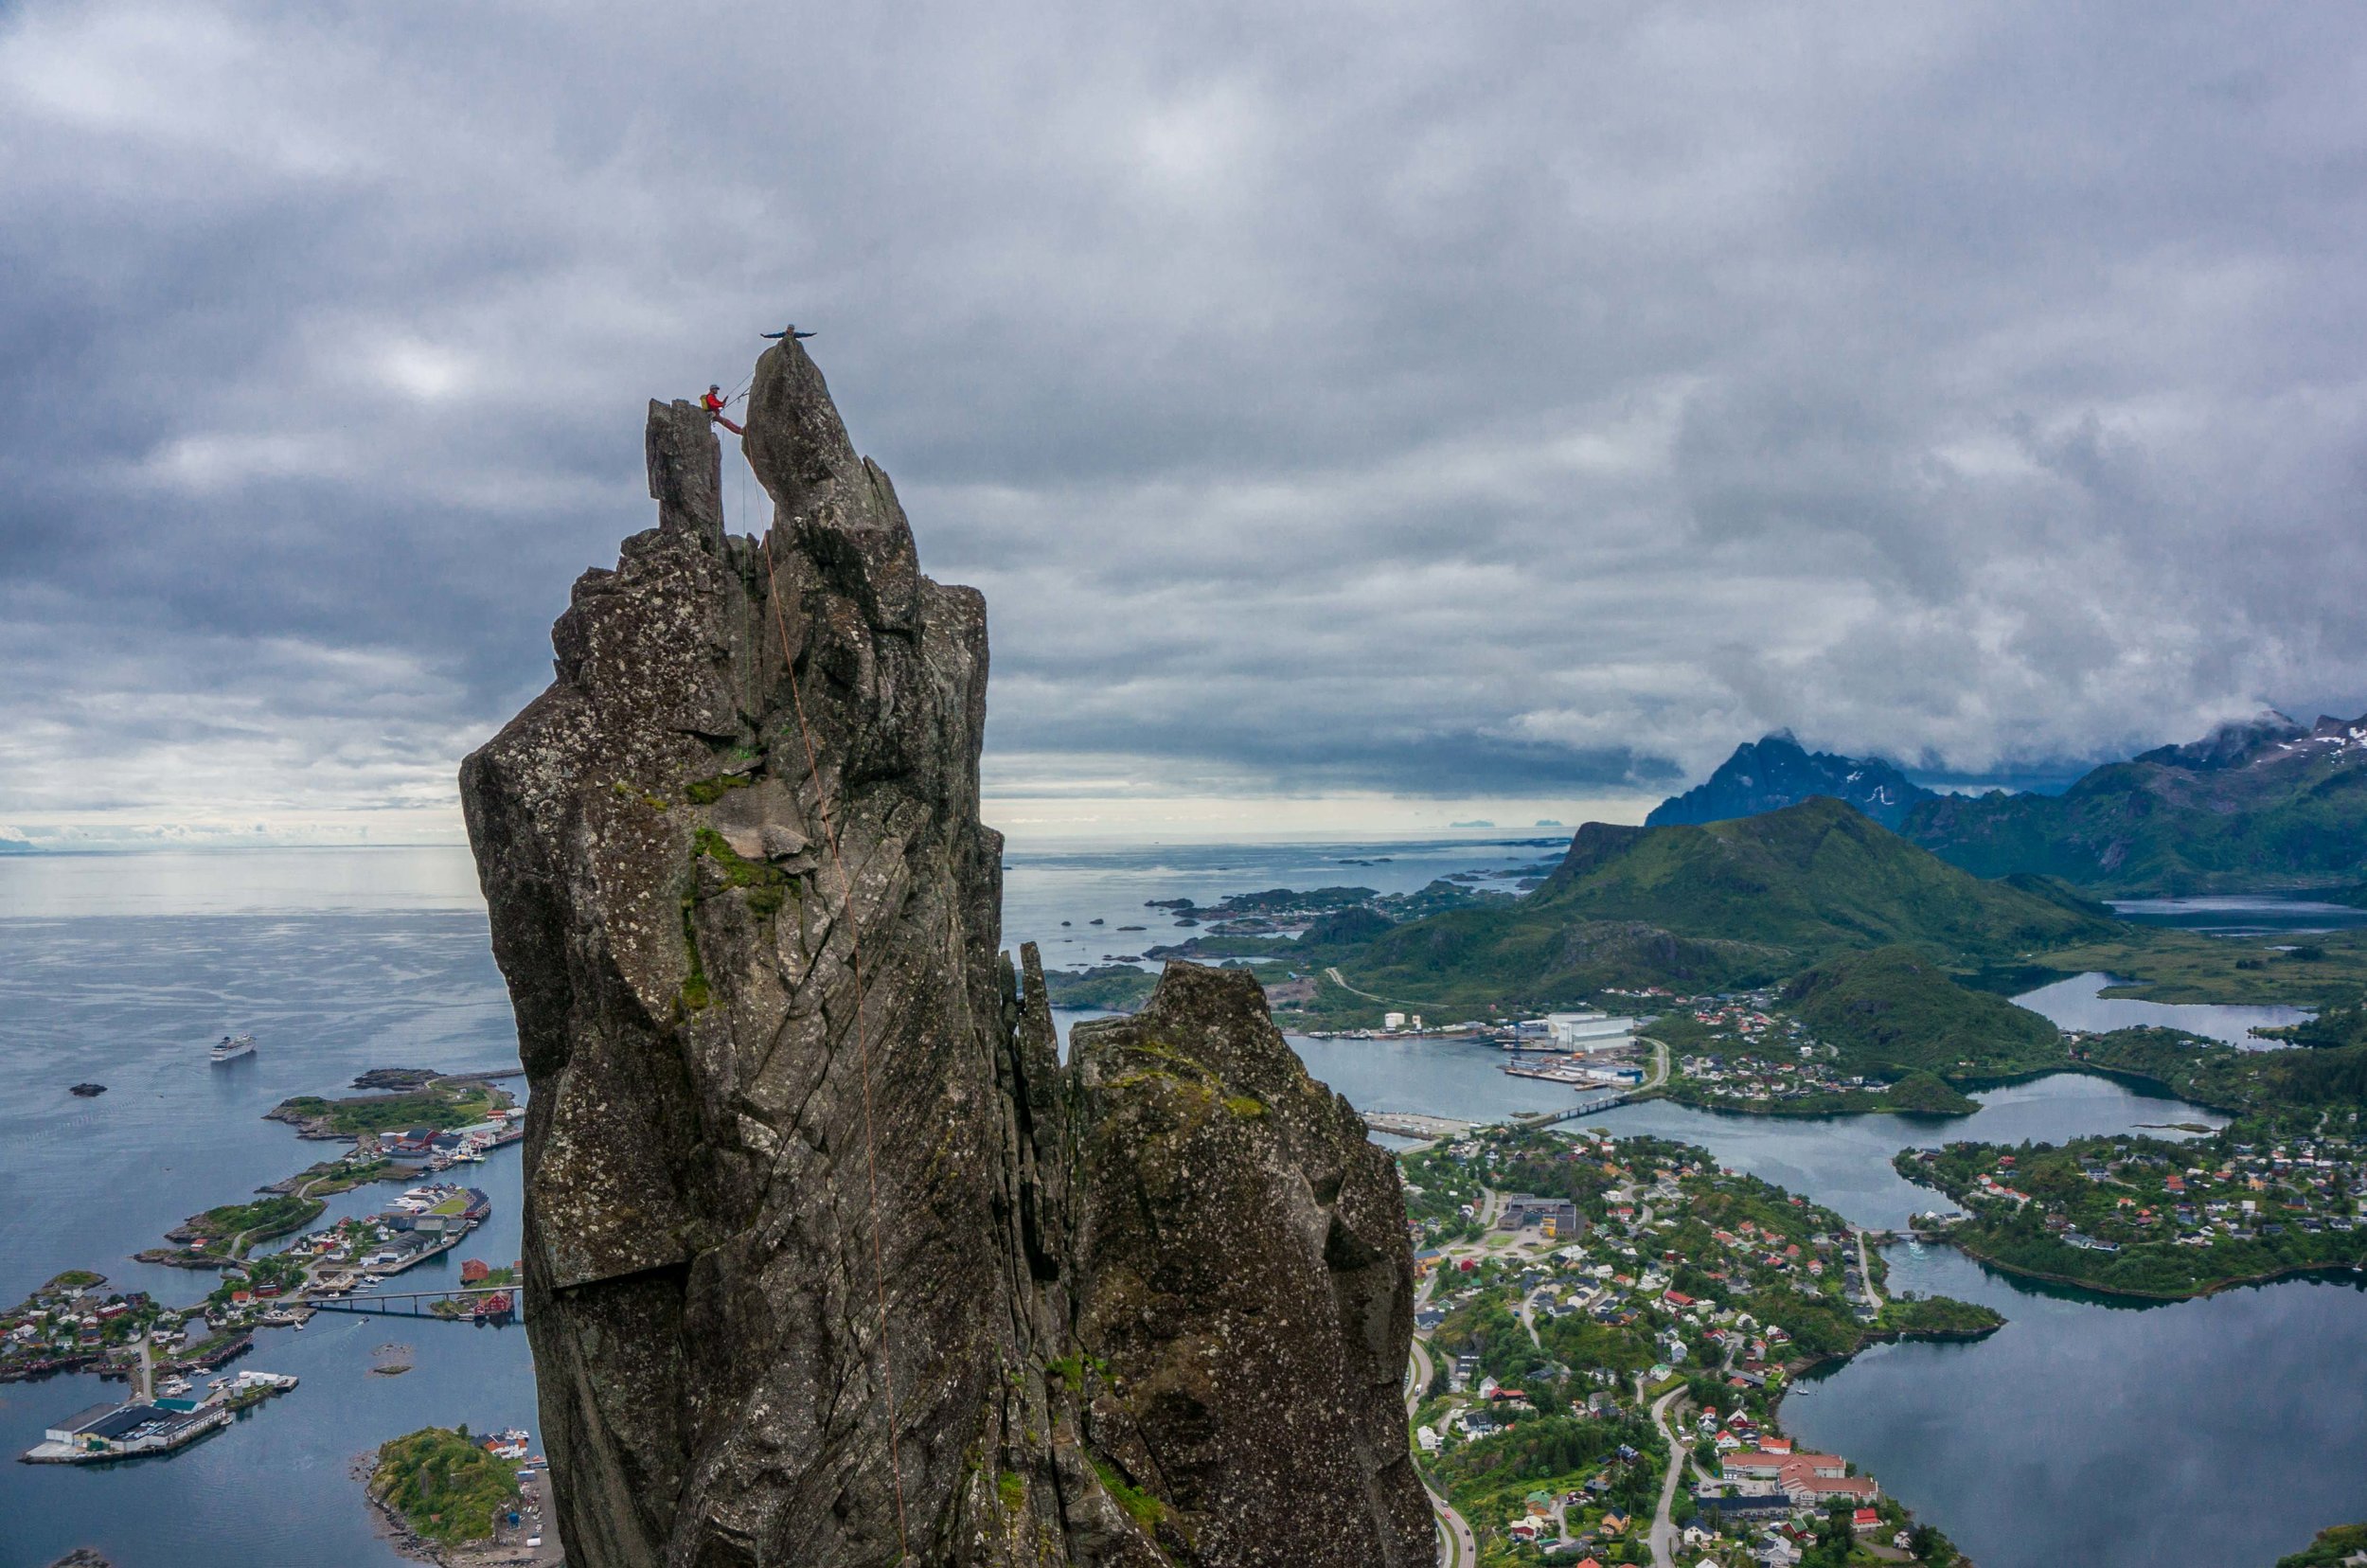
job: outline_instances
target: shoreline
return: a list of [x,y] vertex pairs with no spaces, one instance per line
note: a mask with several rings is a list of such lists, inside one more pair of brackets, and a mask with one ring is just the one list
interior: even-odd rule
[[2100,1296],[2164,1305],[2205,1298],[2232,1289],[2270,1284],[2300,1275],[2333,1275],[2348,1274],[2367,1278],[2367,1269],[2357,1263],[2315,1263],[2294,1264],[2257,1274],[2218,1278],[2191,1291],[2177,1292],[2154,1292],[2102,1285],[2079,1278],[2007,1263],[1983,1252],[1951,1235],[1933,1235],[1923,1238],[1949,1245],[1975,1261],[2006,1275],[2079,1289]]
[[[2213,1103],[2199,1095],[2181,1093],[2162,1079],[2147,1075],[2105,1067],[2074,1060],[2058,1066],[2053,1065],[2015,1075],[1969,1077],[1962,1080],[1946,1079],[1949,1086],[1968,1096],[1984,1091],[2034,1083],[2057,1075],[2100,1078],[2144,1093],[2144,1097],[2171,1100],[2232,1118],[2241,1114],[2241,1109]],[[1863,1115],[1897,1115],[1939,1121],[1960,1119],[1979,1112],[1927,1112],[1885,1108],[1806,1110],[1705,1103],[1678,1095],[1664,1085],[1630,1092],[1630,1104],[1655,1098],[1715,1114],[1808,1120]],[[2137,1124],[2161,1130],[2186,1131],[2184,1124]]]

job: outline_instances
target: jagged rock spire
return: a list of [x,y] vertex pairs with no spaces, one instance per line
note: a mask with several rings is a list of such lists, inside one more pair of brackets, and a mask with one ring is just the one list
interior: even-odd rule
[[[1290,1462],[1340,1495],[1287,1500],[1339,1525],[1327,1553],[1249,1476],[1276,1458],[1237,1410],[1212,1403],[1215,1437],[1164,1458],[1161,1417],[1136,1400],[1162,1375],[1159,1332],[1099,1328],[1117,1271],[1165,1257],[1166,1236],[1128,1233],[1108,1202],[1153,1153],[1125,1111],[1141,1088],[1062,1068],[1034,953],[998,957],[1001,838],[978,820],[988,653],[983,598],[920,574],[911,530],[885,473],[855,453],[813,361],[787,340],[766,351],[753,380],[744,449],[775,510],[763,543],[726,532],[716,435],[693,402],[651,403],[646,443],[658,526],[626,541],[615,570],[586,572],[554,632],[559,678],[462,768],[462,796],[527,1071],[525,1292],[559,1523],[573,1561],[593,1568],[795,1564],[1246,1564],[1283,1560],[1259,1541],[1293,1542],[1292,1563],[1411,1563],[1430,1550],[1418,1485],[1371,1437],[1394,1430],[1412,1286],[1392,1167],[1298,1065],[1254,1001],[1174,977],[1150,1016],[1210,1041],[1225,1083],[1276,1082],[1272,1121],[1239,1131],[1264,1152],[1195,1207],[1177,1195],[1173,1234],[1276,1253],[1277,1276],[1342,1304],[1271,1370],[1243,1366],[1270,1397],[1333,1413]],[[1178,1298],[1166,1310],[1173,1333],[1189,1336],[1204,1305]],[[1345,1266],[1315,1244],[1346,1224]],[[1227,1001],[1204,1018],[1185,999]],[[1219,1291],[1206,1313],[1241,1310]]]

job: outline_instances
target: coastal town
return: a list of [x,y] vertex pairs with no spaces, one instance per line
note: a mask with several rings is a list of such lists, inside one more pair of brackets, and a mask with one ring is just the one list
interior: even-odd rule
[[[445,1180],[409,1185],[381,1209],[313,1228],[329,1194],[467,1167],[522,1138],[524,1114],[505,1092],[477,1078],[444,1083],[414,1076],[393,1094],[283,1102],[269,1116],[296,1125],[302,1137],[350,1141],[348,1150],[265,1189],[258,1198],[193,1214],[167,1234],[168,1245],[137,1254],[140,1261],[218,1274],[216,1285],[196,1302],[169,1305],[149,1291],[112,1291],[97,1270],[72,1270],[55,1275],[0,1316],[0,1381],[30,1381],[80,1370],[133,1383],[132,1397],[60,1418],[22,1458],[32,1463],[100,1464],[171,1452],[228,1425],[240,1413],[297,1385],[294,1377],[248,1369],[208,1377],[252,1349],[258,1330],[302,1327],[319,1310],[377,1310],[368,1295],[406,1271],[456,1249],[490,1217],[491,1201],[482,1189]],[[515,1318],[517,1265],[465,1259],[458,1291],[421,1292],[424,1314],[499,1326]]]

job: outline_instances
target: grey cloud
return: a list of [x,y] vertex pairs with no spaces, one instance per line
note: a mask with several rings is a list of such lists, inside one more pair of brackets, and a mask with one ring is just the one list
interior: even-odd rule
[[0,814],[429,808],[448,801],[452,761],[541,684],[567,580],[647,521],[637,460],[641,399],[739,380],[762,326],[806,319],[853,429],[899,482],[932,570],[989,592],[996,645],[989,777],[1090,780],[1117,764],[1194,789],[1651,793],[1770,726],[1968,776],[2045,768],[2190,734],[2265,701],[2361,704],[2367,322],[2355,265],[2367,205],[2366,28],[2342,9],[1629,7],[1601,12],[1064,7],[997,18],[958,7],[490,10],[33,4],[0,11],[0,626],[6,626]]

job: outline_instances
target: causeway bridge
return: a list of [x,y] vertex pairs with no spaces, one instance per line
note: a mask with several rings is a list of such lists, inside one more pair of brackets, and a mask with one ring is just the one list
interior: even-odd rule
[[1589,1099],[1559,1111],[1515,1114],[1505,1118],[1504,1125],[1520,1129],[1535,1129],[1571,1121],[1624,1106],[1641,1097],[1640,1091],[1629,1090],[1617,1092],[1596,1098]]
[[[466,1287],[413,1292],[376,1292],[334,1298],[308,1299],[300,1304],[309,1310],[373,1315],[418,1317],[439,1321],[473,1322],[473,1308],[481,1299],[498,1294],[508,1294],[512,1316],[523,1318],[523,1292],[515,1285],[495,1287]],[[433,1304],[445,1301],[471,1310],[471,1315],[455,1317],[433,1311]]]

